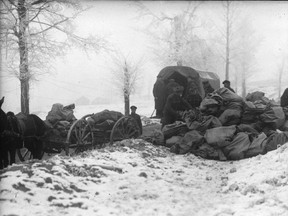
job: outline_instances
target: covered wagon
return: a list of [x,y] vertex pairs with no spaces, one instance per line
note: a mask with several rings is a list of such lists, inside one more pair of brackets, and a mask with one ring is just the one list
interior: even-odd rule
[[167,84],[170,79],[173,79],[182,86],[184,87],[184,92],[186,92],[188,81],[189,76],[195,84],[195,86],[199,91],[203,99],[205,95],[203,84],[205,81],[209,83],[213,89],[217,89],[220,88],[220,79],[218,75],[216,73],[212,72],[202,71],[194,69],[190,67],[184,66],[170,66],[163,68],[159,73],[157,77],[157,78],[161,78],[163,79],[165,84]]

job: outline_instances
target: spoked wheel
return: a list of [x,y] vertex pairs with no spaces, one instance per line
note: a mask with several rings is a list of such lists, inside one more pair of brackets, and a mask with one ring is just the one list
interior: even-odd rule
[[94,145],[94,138],[91,126],[88,124],[87,119],[92,115],[90,114],[89,114],[74,122],[68,132],[66,143],[66,147],[65,152],[66,150],[66,155],[75,155],[79,153],[89,149],[93,149]]
[[127,116],[123,116],[115,123],[112,129],[110,136],[110,144],[113,144],[114,141],[118,141],[131,138],[136,138],[140,136],[140,129],[136,121],[133,117]]

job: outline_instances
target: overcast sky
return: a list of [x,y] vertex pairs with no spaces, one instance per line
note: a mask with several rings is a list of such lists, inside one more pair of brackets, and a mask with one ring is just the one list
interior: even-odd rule
[[[59,58],[54,64],[55,71],[48,76],[43,77],[38,81],[31,84],[30,100],[31,106],[30,108],[31,112],[40,110],[47,106],[51,107],[53,103],[61,103],[65,104],[72,103],[79,97],[84,96],[92,101],[97,97],[107,97],[113,99],[116,93],[111,86],[111,74],[109,70],[109,60],[101,54],[90,53],[88,56],[73,48],[64,58]],[[161,68],[156,62],[153,62],[153,55],[147,46],[150,42],[150,39],[137,29],[141,29],[144,24],[137,19],[133,2],[119,1],[90,1],[83,4],[92,8],[76,18],[75,23],[78,33],[84,36],[90,34],[99,34],[106,37],[110,42],[115,47],[136,60],[143,57],[145,58],[146,62],[143,68],[143,76],[140,87],[135,94],[144,96],[148,95],[152,96],[152,88],[158,73]],[[272,80],[277,80],[276,75],[277,63],[282,52],[287,47],[288,35],[288,2],[259,1],[254,2],[242,2],[242,11],[253,17],[253,23],[255,27],[255,31],[262,37],[262,42],[257,55],[257,62],[258,66],[253,79]],[[20,112],[20,94],[19,81],[11,78],[5,78],[5,72],[1,70],[1,95],[6,96],[6,101],[3,107],[5,111],[11,110],[15,112]],[[153,11],[163,10],[167,13],[176,14],[183,9],[186,2],[157,2],[145,2]],[[217,20],[216,18],[220,16],[218,12],[221,8],[221,2],[207,1],[201,7],[201,11],[200,16],[208,20]],[[224,71],[224,66],[222,71],[216,71],[223,81]],[[288,87],[287,78],[283,86]]]

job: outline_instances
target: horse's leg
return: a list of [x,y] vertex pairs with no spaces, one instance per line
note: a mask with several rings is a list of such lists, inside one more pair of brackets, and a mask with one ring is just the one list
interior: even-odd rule
[[4,150],[1,146],[0,153],[0,169],[3,169],[4,167],[4,160],[3,162],[4,156]]
[[8,152],[8,148],[5,146],[3,149],[3,168],[7,167],[9,164]]
[[15,164],[16,149],[16,145],[18,141],[16,138],[15,142],[12,142],[11,145],[10,145],[8,150],[10,155],[10,164],[11,166],[14,162]]
[[33,158],[41,160],[42,158],[42,153],[43,145],[42,141],[36,138],[34,139],[33,140]]

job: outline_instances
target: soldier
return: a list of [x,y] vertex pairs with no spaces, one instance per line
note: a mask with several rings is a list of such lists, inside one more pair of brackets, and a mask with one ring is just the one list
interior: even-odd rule
[[214,90],[210,83],[208,83],[210,82],[206,80],[202,82],[205,94],[205,98],[210,92],[211,94]]
[[162,118],[163,114],[163,109],[165,105],[165,85],[163,79],[164,78],[158,77],[157,76],[157,80],[155,84],[154,85],[153,89],[153,93],[155,104],[156,113],[156,117],[161,118]]
[[288,105],[288,89],[287,87],[281,97],[281,102],[280,102],[282,107],[287,107]]
[[194,83],[191,77],[188,77],[187,82],[187,87],[185,97],[184,97],[189,104],[194,108],[199,107],[201,103],[202,99],[201,95],[200,95],[196,85],[196,83]]
[[184,99],[182,97],[183,92],[184,88],[182,86],[178,86],[174,88],[174,93],[170,94],[167,99],[164,109],[162,123],[162,129],[165,125],[174,123],[178,118],[179,120],[179,115],[178,111],[182,111],[192,109],[191,105]]
[[230,86],[230,81],[229,80],[225,80],[221,83],[225,86],[224,87],[235,93],[234,88],[233,90]]
[[166,87],[166,97],[167,99],[169,95],[173,93],[174,93],[174,88],[180,86],[180,84],[179,84],[173,79],[169,79],[169,81]]
[[142,135],[142,124],[140,116],[137,114],[136,115],[136,111],[137,107],[133,105],[133,106],[130,107],[131,111],[131,112],[130,116],[134,118],[136,121],[138,125],[140,130],[140,134]]

